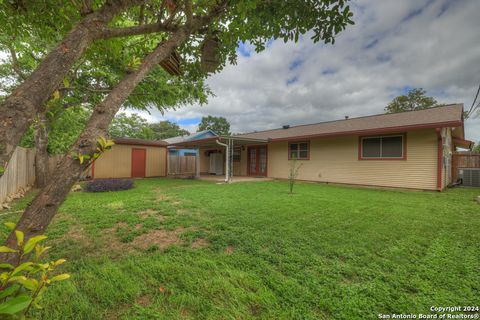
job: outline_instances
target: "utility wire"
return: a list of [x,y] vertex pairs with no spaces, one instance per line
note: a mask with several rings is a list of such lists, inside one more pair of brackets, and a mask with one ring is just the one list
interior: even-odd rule
[[469,116],[474,114],[480,106],[480,102],[478,103],[476,103],[478,104],[474,107],[469,115]]
[[466,118],[468,118],[474,110],[475,110],[479,107],[480,103],[475,106],[475,104],[480,92],[480,84],[479,86],[476,93],[475,97],[471,106],[469,110],[466,115]]

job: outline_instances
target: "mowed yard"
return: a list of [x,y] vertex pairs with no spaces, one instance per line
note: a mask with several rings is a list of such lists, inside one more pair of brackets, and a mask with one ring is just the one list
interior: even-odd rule
[[[441,193],[366,189],[318,184],[298,183],[294,195],[288,195],[288,183],[279,181],[241,183],[218,185],[210,182],[162,179],[136,180],[133,190],[105,193],[72,192],[49,229],[47,244],[53,246],[48,259],[65,258],[69,261],[60,269],[71,274],[71,279],[53,286],[44,298],[44,310],[37,315],[44,319],[377,319],[379,313],[428,313],[430,306],[477,305],[480,301],[480,206],[473,199],[480,194],[480,189],[456,189]],[[2,211],[1,222],[18,220],[19,212],[27,204],[28,198],[16,202],[8,214]],[[8,230],[1,226],[2,240]]]

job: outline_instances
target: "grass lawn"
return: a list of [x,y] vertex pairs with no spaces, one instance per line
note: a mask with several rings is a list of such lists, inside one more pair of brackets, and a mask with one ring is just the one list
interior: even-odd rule
[[[112,193],[72,193],[62,207],[48,231],[48,244],[53,246],[49,258],[65,258],[69,261],[60,270],[71,273],[72,278],[51,288],[44,300],[45,310],[38,315],[43,319],[360,319],[377,319],[379,313],[428,313],[431,306],[476,305],[480,304],[480,206],[472,200],[480,193],[480,189],[455,189],[444,193],[379,190],[301,183],[296,186],[294,195],[287,195],[288,183],[277,181],[219,185],[208,182],[159,179],[136,180],[136,189]],[[15,203],[9,213],[0,216],[2,221],[15,221],[28,198]],[[2,238],[7,234],[3,225],[0,229]]]

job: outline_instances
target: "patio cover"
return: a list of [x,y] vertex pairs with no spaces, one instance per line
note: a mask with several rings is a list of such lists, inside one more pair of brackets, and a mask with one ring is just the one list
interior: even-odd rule
[[[232,162],[234,145],[235,146],[256,145],[261,144],[265,144],[269,141],[266,139],[248,138],[237,136],[219,136],[217,137],[213,137],[202,139],[186,141],[173,144],[168,146],[170,147],[195,149],[206,148],[215,148],[224,147],[226,150],[225,154],[228,155],[225,159],[225,166],[226,170],[225,177],[225,182],[230,182],[233,175],[231,168],[232,168]],[[201,157],[197,156],[196,171],[196,176],[199,177],[200,175],[200,158]]]

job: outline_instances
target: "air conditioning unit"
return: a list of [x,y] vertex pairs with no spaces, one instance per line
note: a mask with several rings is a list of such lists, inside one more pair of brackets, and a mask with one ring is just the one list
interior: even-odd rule
[[480,168],[461,168],[463,169],[459,169],[459,175],[458,175],[462,180],[462,184],[465,186],[480,187]]

